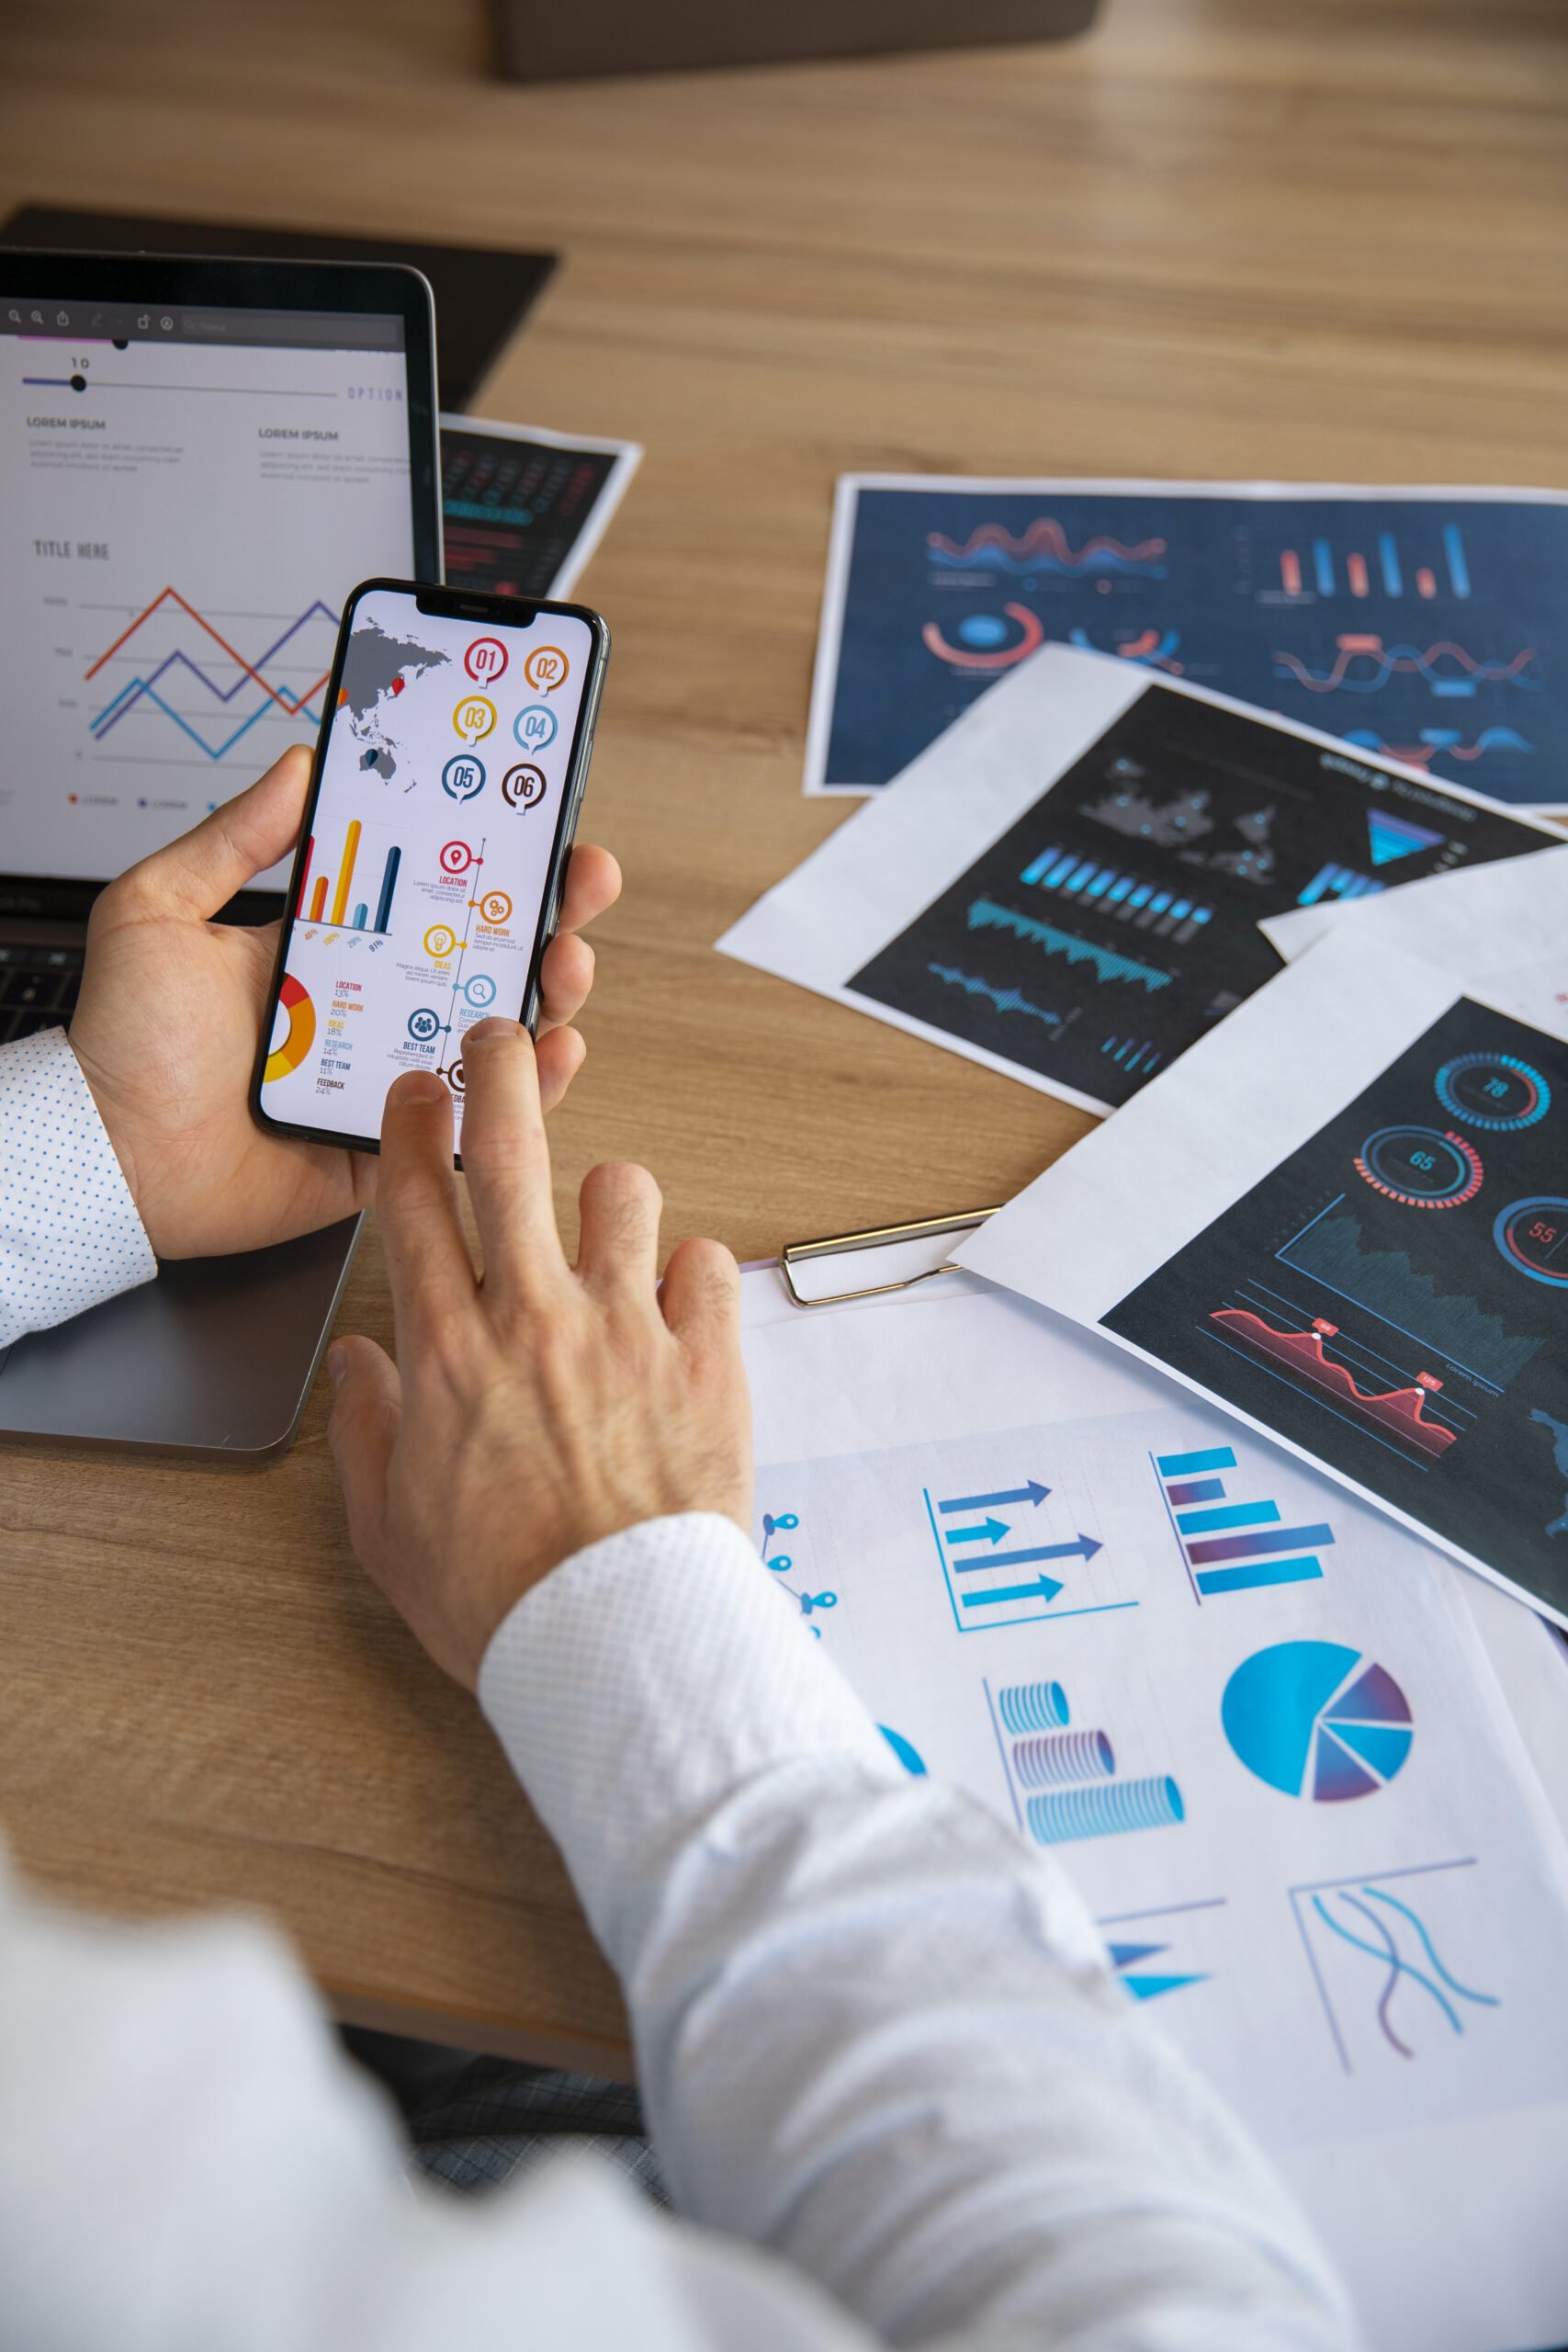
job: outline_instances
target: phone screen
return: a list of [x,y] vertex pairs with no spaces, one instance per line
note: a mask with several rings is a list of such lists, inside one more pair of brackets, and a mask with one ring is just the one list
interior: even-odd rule
[[595,632],[576,615],[542,612],[523,627],[423,613],[413,593],[375,587],[355,605],[300,876],[291,888],[282,973],[258,1097],[270,1119],[342,1138],[377,1138],[389,1084],[410,1068],[434,1069],[449,1085],[459,1122],[463,1100],[462,1040],[468,1025],[491,1013],[522,1018],[541,917],[556,865],[582,701],[594,677]]

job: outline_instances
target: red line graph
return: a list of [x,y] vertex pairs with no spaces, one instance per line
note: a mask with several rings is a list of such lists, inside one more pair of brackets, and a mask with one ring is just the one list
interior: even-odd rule
[[1508,662],[1478,661],[1467,650],[1450,641],[1440,641],[1419,652],[1415,647],[1386,647],[1379,638],[1359,636],[1339,638],[1333,668],[1325,673],[1315,673],[1293,652],[1280,650],[1273,656],[1278,666],[1292,673],[1309,692],[1330,693],[1343,684],[1353,662],[1363,657],[1377,664],[1382,675],[1375,681],[1359,682],[1368,688],[1396,673],[1420,673],[1431,678],[1440,659],[1450,659],[1472,677],[1488,682],[1519,678],[1525,667],[1537,658],[1537,648],[1525,648]]
[[1294,1376],[1324,1391],[1354,1412],[1378,1422],[1436,1458],[1454,1443],[1457,1433],[1425,1419],[1422,1408],[1439,1382],[1425,1374],[1416,1385],[1381,1393],[1362,1391],[1344,1366],[1329,1360],[1324,1354],[1323,1335],[1333,1336],[1335,1326],[1321,1324],[1310,1331],[1280,1331],[1248,1309],[1224,1308],[1213,1311],[1209,1319],[1225,1328],[1238,1342],[1285,1366]]
[[1109,537],[1093,537],[1075,554],[1061,524],[1053,516],[1036,519],[1021,537],[1012,536],[1000,525],[987,524],[978,526],[962,546],[940,532],[928,534],[928,546],[954,559],[971,557],[987,548],[995,548],[1021,562],[1047,556],[1067,568],[1078,568],[1099,556],[1116,557],[1128,563],[1154,562],[1167,552],[1167,541],[1156,537],[1130,548]]
[[330,670],[295,699],[272,685],[254,666],[245,660],[194,606],[171,586],[165,586],[84,674],[85,681],[91,679],[159,608],[171,600],[213,640],[231,659],[288,714],[293,717],[328,683]]

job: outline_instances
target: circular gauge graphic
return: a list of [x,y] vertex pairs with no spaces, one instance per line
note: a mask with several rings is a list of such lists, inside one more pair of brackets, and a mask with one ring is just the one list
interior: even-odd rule
[[928,650],[955,668],[980,673],[1003,669],[1021,662],[1044,641],[1043,623],[1027,606],[1009,602],[998,615],[982,612],[967,615],[955,626],[956,644],[947,638],[937,622],[928,621],[920,632]]
[[408,1034],[414,1041],[423,1044],[431,1043],[441,1032],[443,1025],[440,1015],[434,1009],[422,1005],[410,1013],[406,1023]]
[[460,802],[470,800],[483,788],[486,779],[486,771],[482,762],[470,754],[456,754],[446,762],[442,772],[442,785],[448,796]]
[[535,764],[524,762],[510,768],[502,778],[501,789],[503,801],[508,808],[526,810],[537,805],[545,796],[547,785],[543,772]]
[[471,643],[464,656],[464,666],[468,676],[479,684],[492,683],[502,676],[508,665],[508,650],[501,640],[492,637],[481,637]]
[[264,1069],[264,1083],[275,1081],[295,1070],[307,1056],[315,1038],[316,1020],[312,1001],[299,981],[286,973],[279,990],[271,1046]]
[[1456,1207],[1472,1199],[1480,1189],[1484,1170],[1474,1147],[1458,1136],[1419,1126],[1394,1126],[1377,1131],[1367,1139],[1354,1163],[1358,1173],[1379,1193],[1401,1204],[1427,1209]]
[[1436,1073],[1435,1089],[1443,1108],[1470,1125],[1492,1132],[1514,1132],[1535,1125],[1551,1107],[1551,1088],[1543,1074],[1517,1056],[1500,1052],[1473,1052],[1450,1059]]
[[570,664],[567,656],[558,647],[542,646],[534,650],[528,656],[524,665],[525,674],[529,684],[536,692],[550,693],[569,676]]
[[1539,1196],[1517,1201],[1501,1211],[1494,1223],[1494,1240],[1504,1259],[1526,1277],[1549,1286],[1568,1290],[1568,1198]]
[[523,748],[536,752],[542,751],[553,741],[558,730],[558,721],[555,712],[547,706],[536,704],[520,710],[513,721],[513,732],[516,741]]

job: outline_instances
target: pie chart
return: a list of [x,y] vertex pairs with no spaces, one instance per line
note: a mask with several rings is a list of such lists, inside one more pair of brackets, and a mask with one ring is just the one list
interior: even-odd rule
[[272,1082],[292,1072],[303,1061],[314,1040],[316,1024],[313,1002],[302,985],[291,975],[286,974],[279,989],[272,1043],[263,1073],[264,1083]]
[[1232,1675],[1222,1696],[1221,1712],[1224,1735],[1240,1762],[1260,1780],[1289,1795],[1320,1803],[1337,1803],[1371,1795],[1395,1777],[1406,1759],[1413,1739],[1412,1714],[1402,1690],[1384,1668],[1352,1647],[1323,1642],[1301,1641],[1278,1644],[1250,1656]]

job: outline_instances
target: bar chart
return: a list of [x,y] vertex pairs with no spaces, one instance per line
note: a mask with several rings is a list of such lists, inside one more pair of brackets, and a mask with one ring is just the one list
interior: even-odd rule
[[1059,1681],[1010,1685],[994,1693],[988,1681],[982,1682],[1016,1815],[1037,1844],[1049,1845],[1179,1824],[1187,1815],[1179,1783],[1168,1774],[1119,1775],[1112,1743],[1104,1729],[1070,1728],[1070,1706]]
[[355,901],[353,893],[359,867],[363,829],[359,819],[349,820],[336,870],[335,888],[332,874],[324,867],[312,875],[317,847],[315,836],[309,838],[296,909],[298,920],[382,935],[388,934],[401,861],[401,848],[394,843],[386,853],[373,909],[369,897]]
[[1213,918],[1213,908],[1177,890],[1162,887],[1055,845],[1037,855],[1021,873],[1021,881],[1097,907],[1105,915],[1182,944],[1197,936]]
[[1224,1475],[1239,1467],[1233,1448],[1222,1445],[1149,1457],[1194,1595],[1198,1602],[1223,1595],[1318,1578],[1324,1574],[1319,1554],[1336,1542],[1334,1531],[1326,1521],[1288,1526],[1278,1502],[1270,1498],[1230,1501]]
[[1279,558],[1280,589],[1292,600],[1311,594],[1323,599],[1346,591],[1356,600],[1368,598],[1375,585],[1390,599],[1405,595],[1407,578],[1420,599],[1431,601],[1444,592],[1463,602],[1472,594],[1469,565],[1461,527],[1452,522],[1441,526],[1438,535],[1442,577],[1440,582],[1436,561],[1405,565],[1395,532],[1381,528],[1368,535],[1366,547],[1347,550],[1341,560],[1328,537],[1313,537],[1304,548],[1283,548]]

